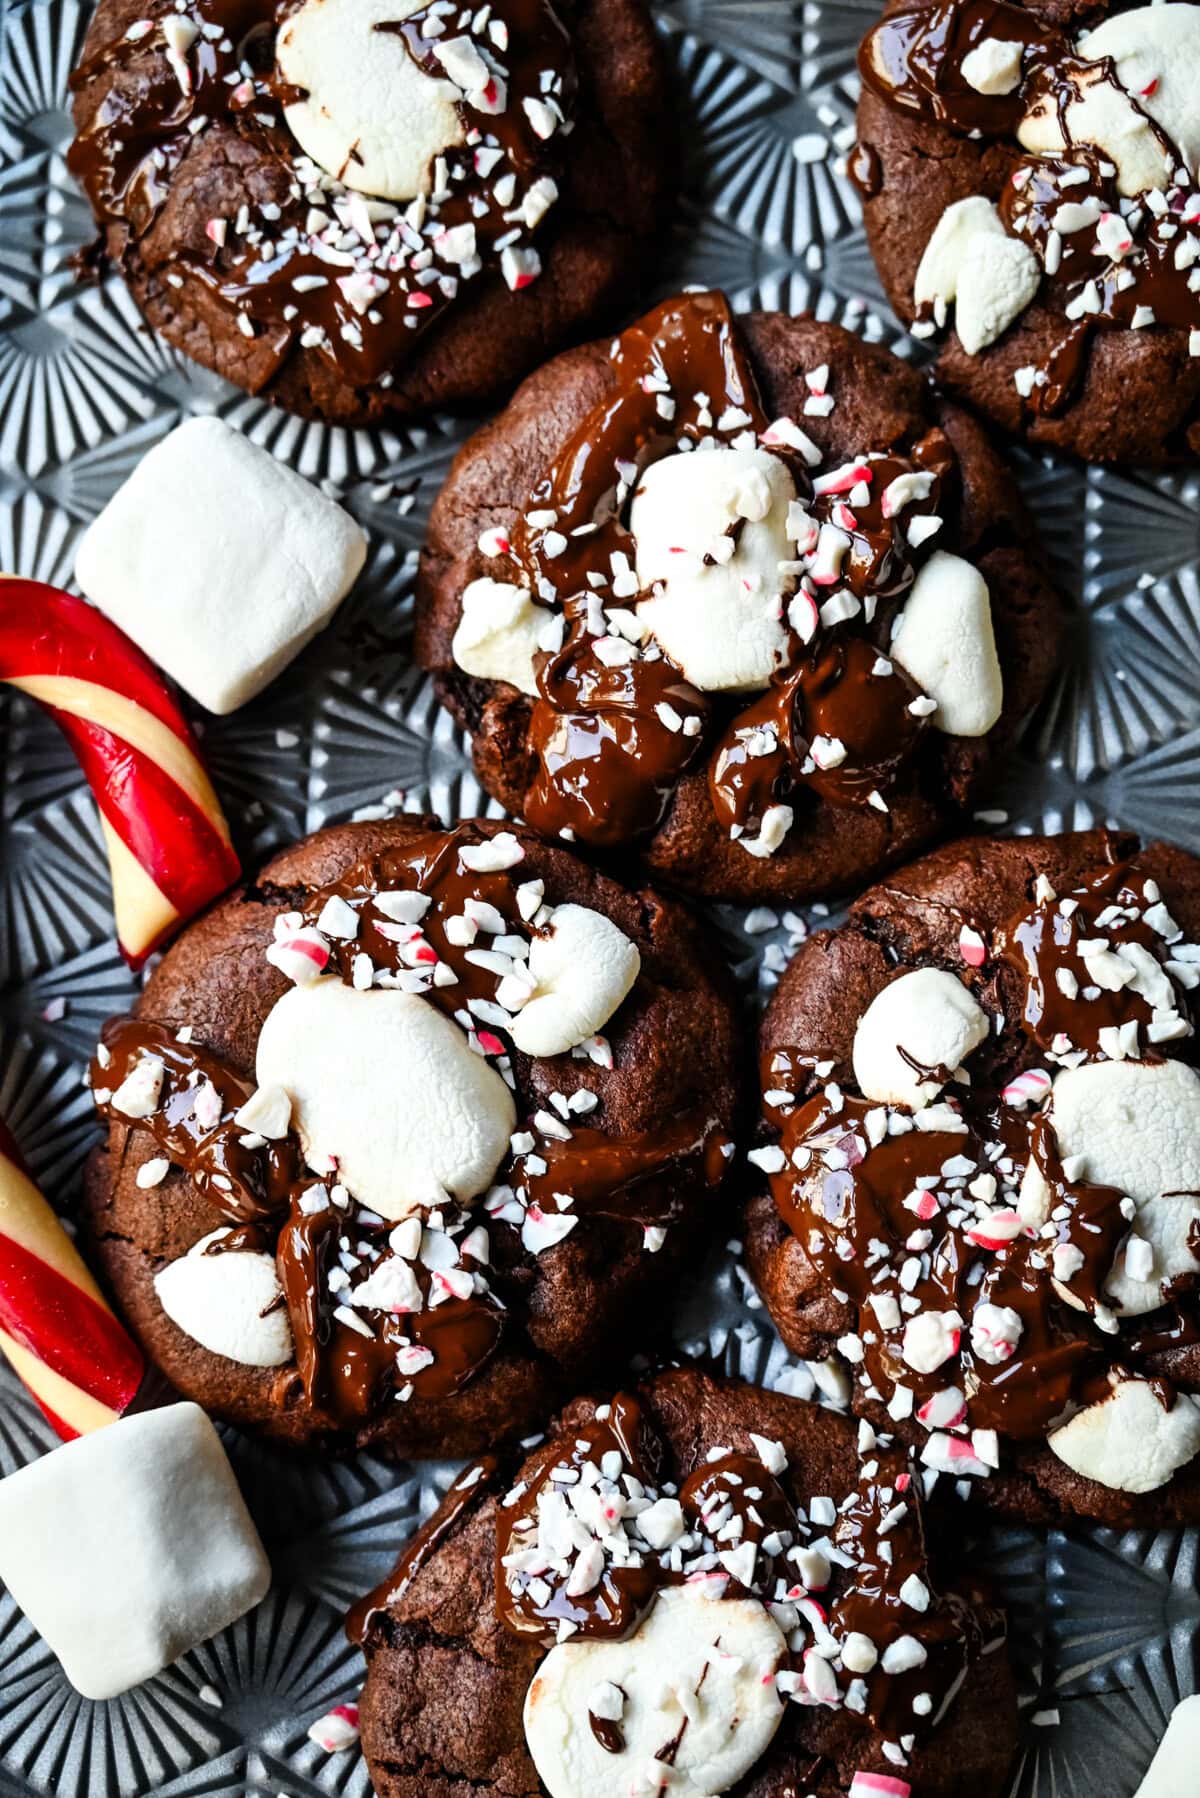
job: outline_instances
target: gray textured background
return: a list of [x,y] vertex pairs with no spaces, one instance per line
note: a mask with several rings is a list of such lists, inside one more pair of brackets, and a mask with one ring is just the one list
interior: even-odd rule
[[[337,432],[281,416],[202,372],[146,334],[120,283],[76,289],[68,258],[89,236],[88,212],[66,174],[63,93],[90,11],[75,0],[0,0],[0,568],[69,586],[76,537],[152,442],[191,413],[216,411],[311,477],[331,482],[371,533],[368,570],[332,628],[262,700],[204,730],[205,748],[244,858],[383,799],[454,819],[481,807],[464,744],[409,661],[410,583],[425,516],[464,425],[441,419],[407,431]],[[366,1772],[357,1753],[327,1757],[304,1738],[311,1720],[357,1692],[362,1664],[340,1634],[343,1606],[380,1575],[450,1475],[447,1466],[390,1467],[369,1458],[329,1468],[290,1460],[228,1435],[276,1571],[276,1587],[258,1612],[151,1684],[109,1706],[84,1703],[0,1588],[0,1795],[365,1794]],[[1200,478],[1106,472],[1025,456],[1020,474],[1073,613],[1067,669],[1015,758],[998,798],[1014,829],[1065,828],[1107,818],[1200,847]],[[909,354],[913,349],[880,295],[851,188],[834,165],[852,136],[855,48],[875,5],[782,0],[671,0],[656,7],[685,118],[686,188],[658,286],[665,293],[688,281],[723,286],[738,307],[810,308]],[[1129,1798],[1177,1697],[1195,1690],[1200,1614],[1192,1533],[1123,1535],[1097,1531],[1067,1539],[998,1531],[982,1547],[1011,1604],[1027,1727],[1013,1790],[1026,1798]],[[100,1022],[135,991],[112,940],[106,863],[90,799],[59,733],[31,705],[0,688],[0,1105],[49,1194],[67,1209],[94,1130],[79,1074]],[[730,1255],[722,1252],[681,1306],[679,1340],[754,1378],[787,1379],[786,1358]],[[10,1377],[0,1373],[0,1474],[51,1446],[50,1431]],[[735,911],[722,907],[716,921],[749,993],[770,984],[786,952],[787,927],[747,940]]]

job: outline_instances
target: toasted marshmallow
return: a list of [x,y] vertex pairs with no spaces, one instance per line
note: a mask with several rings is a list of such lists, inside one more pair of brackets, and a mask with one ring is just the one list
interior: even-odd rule
[[329,978],[291,989],[278,1000],[262,1026],[257,1047],[257,1080],[284,1088],[291,1099],[293,1120],[310,1167],[336,1176],[359,1202],[392,1222],[452,1199],[464,1201],[487,1189],[506,1150],[515,1122],[515,1106],[505,1082],[486,1060],[471,1051],[464,1031],[421,995],[379,988],[360,991]]
[[[1140,1315],[1161,1305],[1163,1283],[1200,1269],[1189,1242],[1200,1211],[1200,1074],[1176,1060],[1155,1064],[1126,1061],[1088,1064],[1058,1073],[1047,1108],[1062,1158],[1081,1162],[1081,1180],[1126,1192],[1137,1208],[1134,1234],[1149,1244],[1153,1257],[1145,1280],[1130,1277],[1123,1243],[1105,1287],[1106,1297],[1119,1315]],[[1046,1221],[1051,1195],[1032,1159],[1025,1170],[1018,1207],[1023,1220],[1035,1229]]]
[[[551,1798],[624,1798],[665,1742],[680,1738],[670,1771],[671,1798],[703,1798],[726,1791],[748,1773],[771,1742],[784,1711],[773,1676],[787,1650],[783,1635],[762,1604],[753,1600],[711,1600],[693,1585],[661,1590],[636,1632],[624,1641],[568,1640],[549,1651],[530,1684],[524,1707],[525,1736],[539,1776]],[[610,1686],[625,1694],[617,1726],[625,1746],[615,1755],[603,1747],[588,1722],[594,1698],[607,1699]]]
[[1200,1695],[1191,1695],[1175,1706],[1165,1734],[1152,1763],[1134,1798],[1193,1798],[1195,1786],[1195,1771],[1200,1758]]
[[224,1226],[203,1237],[186,1255],[169,1264],[155,1276],[155,1289],[162,1309],[183,1332],[212,1353],[247,1366],[265,1368],[285,1365],[293,1356],[292,1335],[273,1256],[264,1253],[238,1250],[210,1253],[206,1250],[232,1233]]
[[353,189],[388,200],[404,203],[431,190],[433,161],[466,135],[458,109],[460,91],[452,82],[430,76],[419,67],[393,27],[417,10],[424,0],[306,0],[282,25],[276,40],[277,73],[286,85],[305,91],[305,98],[285,107],[285,121],[303,151],[326,172]]
[[947,734],[968,737],[984,736],[998,721],[1003,703],[1003,681],[995,645],[989,592],[983,577],[973,565],[956,556],[938,550],[917,574],[889,653],[938,705],[931,722]]
[[471,582],[462,593],[462,614],[451,645],[454,661],[465,673],[482,679],[504,681],[533,697],[537,690],[533,659],[539,647],[539,636],[550,620],[550,613],[535,604],[527,590],[516,585],[483,578]]
[[1138,1494],[1159,1489],[1200,1451],[1200,1407],[1189,1395],[1178,1393],[1170,1410],[1165,1410],[1151,1383],[1137,1378],[1120,1381],[1106,1398],[1085,1408],[1047,1438],[1049,1448],[1073,1471],[1112,1489]]
[[674,453],[651,465],[642,476],[631,506],[630,527],[636,541],[636,574],[642,587],[656,590],[638,606],[639,617],[695,687],[708,691],[745,690],[766,686],[785,649],[784,597],[791,592],[795,577],[780,574],[780,565],[795,556],[786,531],[789,504],[797,495],[785,463],[762,448],[721,448]]
[[955,976],[941,969],[923,968],[903,974],[878,993],[858,1022],[853,1045],[853,1070],[860,1092],[871,1101],[920,1109],[932,1102],[943,1088],[941,1078],[923,1078],[920,1069],[945,1069],[947,1078],[988,1035],[988,1018],[967,989]]
[[535,985],[532,996],[518,1012],[511,1033],[516,1048],[531,1056],[544,1057],[564,1053],[593,1036],[607,1023],[633,987],[640,970],[640,954],[635,944],[609,919],[590,908],[569,904],[555,908],[547,933],[532,938],[528,968]]

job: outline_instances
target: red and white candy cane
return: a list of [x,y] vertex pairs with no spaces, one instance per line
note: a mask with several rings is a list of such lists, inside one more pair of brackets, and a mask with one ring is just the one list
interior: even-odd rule
[[132,1404],[146,1369],[141,1352],[112,1313],[59,1220],[26,1171],[9,1131],[0,1119],[0,1348],[60,1436],[69,1440],[113,1422]]
[[86,602],[44,583],[0,576],[0,679],[29,694],[49,711],[69,739],[98,805],[110,864],[118,942],[127,960],[135,967],[176,928],[232,884],[240,871],[228,828],[186,721],[154,666],[119,629]]

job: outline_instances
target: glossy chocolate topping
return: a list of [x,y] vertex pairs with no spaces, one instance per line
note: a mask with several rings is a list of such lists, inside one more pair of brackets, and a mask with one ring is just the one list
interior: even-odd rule
[[[677,1487],[667,1479],[665,1451],[636,1398],[622,1393],[586,1427],[538,1452],[497,1510],[497,1608],[504,1627],[545,1644],[575,1637],[613,1640],[632,1633],[662,1587],[704,1581],[710,1597],[757,1598],[770,1605],[792,1648],[781,1672],[793,1666],[817,1677],[808,1664],[808,1631],[828,1643],[830,1629],[840,1642],[855,1631],[876,1646],[880,1664],[856,1707],[882,1726],[919,1727],[954,1691],[980,1641],[964,1601],[940,1597],[932,1588],[914,1479],[901,1449],[870,1449],[856,1490],[848,1494],[790,1496],[783,1455],[774,1473],[754,1454],[714,1446]],[[640,1535],[639,1515],[678,1503],[679,1523],[672,1543],[655,1549]],[[855,1678],[852,1664],[835,1676],[831,1656],[822,1669],[832,1685],[821,1701],[838,1703]],[[883,1657],[901,1637],[906,1638],[906,1669],[883,1668]],[[810,1498],[830,1533],[819,1537],[804,1513]],[[620,1743],[597,1734],[605,1747],[620,1753]]]
[[[371,198],[344,186],[301,154],[283,112],[303,95],[282,85],[274,68],[274,34],[294,7],[271,0],[191,0],[186,17],[155,2],[140,23],[87,58],[71,77],[74,92],[104,82],[104,98],[67,155],[102,227],[121,226],[134,245],[155,226],[173,190],[185,187],[211,158],[238,170],[237,203],[208,221],[204,245],[183,241],[161,268],[168,285],[197,287],[258,350],[262,386],[297,346],[319,350],[350,384],[388,384],[391,372],[477,273],[499,267],[514,290],[534,280],[541,266],[532,243],[541,217],[557,196],[552,174],[574,101],[575,75],[569,39],[548,0],[497,0],[467,22],[467,40],[493,73],[485,91],[457,102],[465,141],[447,149],[430,170],[427,194],[405,206]],[[414,62],[433,77],[446,80],[433,50],[444,42],[445,21],[433,4],[393,27]],[[161,28],[164,18],[197,26],[196,40],[182,54],[170,50]],[[542,109],[536,131],[524,101]]]
[[[720,1184],[731,1148],[717,1120],[684,1114],[652,1132],[626,1137],[606,1133],[598,1096],[582,1087],[559,1112],[536,1110],[500,1168],[483,1208],[487,1229],[455,1204],[392,1228],[337,1183],[337,1169],[309,1169],[294,1131],[271,1143],[236,1121],[254,1086],[208,1049],[157,1024],[127,1018],[108,1024],[89,1075],[97,1108],[112,1122],[149,1132],[164,1157],[184,1172],[234,1232],[213,1246],[221,1250],[252,1248],[275,1255],[306,1402],[330,1429],[355,1424],[398,1397],[447,1398],[480,1372],[514,1326],[505,1301],[521,1304],[520,1261],[561,1237],[543,1218],[571,1222],[604,1218],[657,1234],[644,1240],[653,1248],[679,1216],[688,1190]],[[489,839],[463,825],[366,858],[276,922],[276,950],[301,940],[332,977],[419,992],[447,1012],[510,1083],[515,1083],[504,982],[519,981],[531,940],[553,917],[540,883],[522,879],[523,848],[509,832]],[[356,1304],[355,1293],[386,1268],[387,1302]],[[157,1080],[148,1107],[124,1082],[147,1071]],[[491,1273],[489,1229],[504,1241],[503,1272]],[[599,1038],[594,1053],[612,1055]]]
[[1023,1026],[1034,1043],[1064,1065],[1112,1054],[1114,1041],[1123,1031],[1128,1050],[1147,1060],[1161,1059],[1163,1047],[1188,1034],[1190,1015],[1187,1001],[1168,968],[1172,942],[1183,935],[1170,921],[1157,887],[1128,862],[1120,862],[1093,875],[1083,886],[1063,897],[1048,892],[1030,911],[1008,922],[997,935],[996,950],[1001,959],[1016,970],[1024,985]]
[[[735,837],[759,831],[766,813],[806,788],[837,805],[886,807],[886,793],[908,775],[926,720],[909,710],[920,689],[885,657],[893,621],[934,536],[957,477],[954,454],[944,434],[934,429],[907,452],[865,453],[842,469],[809,478],[818,454],[792,421],[768,421],[726,301],[712,292],[667,301],[616,340],[610,358],[615,387],[578,426],[535,488],[505,550],[524,586],[561,626],[561,643],[535,656],[537,688],[528,735],[536,764],[525,813],[539,831],[613,848],[655,828],[681,775],[707,758],[711,799],[719,820]],[[655,640],[625,627],[652,589],[640,589],[627,511],[644,469],[665,455],[706,442],[765,447],[785,462],[799,499],[788,520],[798,559],[782,566],[789,627],[779,666],[765,694],[754,700],[698,692]],[[908,530],[917,519],[934,521],[926,533]]]
[[[1014,1441],[1036,1440],[1103,1387],[1108,1371],[1138,1354],[1134,1335],[1116,1317],[1105,1291],[1135,1214],[1133,1200],[1063,1161],[1050,1114],[1036,1109],[1052,1090],[1050,1074],[1029,1064],[1034,1052],[1069,1068],[1088,1060],[1153,1059],[1190,1032],[1180,981],[1192,979],[1192,955],[1154,883],[1129,861],[1099,869],[1062,899],[1040,880],[1031,907],[996,931],[979,974],[981,1000],[1002,990],[1021,1031],[1018,1044],[968,1058],[965,1086],[946,1068],[931,1071],[945,1090],[934,1106],[915,1115],[817,1081],[811,1059],[783,1046],[763,1054],[764,1117],[779,1134],[780,1164],[769,1175],[776,1206],[827,1290],[854,1309],[856,1325],[838,1341],[867,1393],[901,1423],[914,1416],[928,1434],[924,1459],[940,1471],[980,1474],[998,1464],[995,1432]],[[1162,1293],[1164,1307],[1187,1302],[1186,1283]],[[1039,1206],[1026,1170],[1032,1162],[1045,1202]]]
[[494,1487],[499,1461],[494,1455],[484,1455],[471,1462],[455,1476],[436,1511],[408,1542],[399,1560],[382,1582],[351,1607],[346,1620],[346,1631],[350,1641],[359,1646],[365,1641],[372,1619],[400,1600],[412,1581],[470,1509]]
[[[893,106],[931,118],[955,133],[1012,142],[1012,165],[997,202],[1005,229],[1027,243],[1045,272],[1040,299],[1065,315],[1062,335],[1022,390],[1030,409],[1049,416],[1069,404],[1086,370],[1088,342],[1096,329],[1162,326],[1200,330],[1200,282],[1193,278],[1196,257],[1183,234],[1200,223],[1200,197],[1180,151],[1146,110],[1119,84],[1112,59],[1086,60],[1075,52],[1070,36],[1041,20],[1030,10],[995,0],[942,0],[898,8],[871,30],[859,50],[859,65],[865,83]],[[1170,172],[1164,189],[1129,200],[1118,195],[1115,163],[1100,150],[1071,136],[1071,111],[1096,89],[1111,111],[1141,114]],[[963,75],[963,60],[987,38],[1022,47],[1020,79],[1011,93],[981,94]],[[1059,155],[1025,155],[1015,140],[1020,123],[1035,112],[1056,119],[1066,147]]]

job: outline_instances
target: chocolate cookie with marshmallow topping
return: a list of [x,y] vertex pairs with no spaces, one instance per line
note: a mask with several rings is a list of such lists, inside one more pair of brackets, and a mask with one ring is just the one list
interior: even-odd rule
[[1103,462],[1191,460],[1200,452],[1200,6],[1193,0],[1129,7],[1056,5],[1052,0],[893,0],[859,49],[862,91],[851,172],[861,190],[869,243],[892,304],[919,337],[949,331],[936,368],[941,384],[1014,433]]
[[853,1408],[913,1446],[929,1479],[956,1481],[963,1495],[1032,1521],[1082,1516],[1130,1526],[1200,1519],[1200,1099],[1194,993],[1200,982],[1200,862],[1179,850],[1102,830],[1052,838],[970,839],[940,849],[861,896],[843,927],[810,938],[784,975],[761,1028],[764,1135],[750,1157],[771,1187],[749,1202],[749,1264],[789,1349],[842,1362]]
[[88,1075],[109,1139],[89,1162],[85,1211],[98,1258],[135,1331],[176,1387],[213,1412],[291,1443],[357,1444],[400,1455],[465,1454],[529,1428],[604,1355],[626,1356],[716,1221],[739,1099],[737,1011],[717,956],[688,916],[650,890],[627,890],[521,828],[408,819],[333,827],[284,852],[182,935],[153,974],[133,1016],[106,1025]]
[[365,1647],[369,1673],[360,1705],[363,1745],[378,1798],[419,1798],[468,1790],[538,1798],[627,1798],[627,1794],[754,1792],[756,1798],[1000,1794],[1015,1738],[1015,1707],[1002,1621],[980,1590],[926,1540],[917,1475],[892,1438],[793,1398],[681,1369],[656,1374],[606,1402],[577,1399],[523,1465],[487,1458],[460,1473],[441,1508],[407,1545],[390,1577],[351,1612],[350,1634]]
[[418,654],[457,720],[472,731],[476,765],[485,787],[546,837],[639,854],[648,868],[686,890],[721,899],[810,898],[872,877],[948,828],[1050,679],[1057,644],[1058,602],[1038,571],[1029,528],[1010,477],[977,427],[889,353],[818,320],[761,314],[735,320],[721,294],[696,292],[664,303],[615,340],[569,352],[529,379],[503,414],[463,447],[433,511],[418,581]]
[[94,259],[118,266],[147,320],[168,342],[238,385],[301,414],[346,424],[471,403],[508,390],[537,360],[627,301],[658,227],[670,175],[670,115],[654,30],[641,0],[499,0],[467,12],[445,0],[163,0],[100,0],[72,81],[76,135],[67,160],[90,201],[100,233]]

